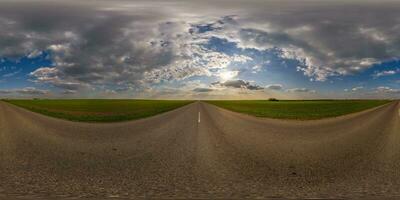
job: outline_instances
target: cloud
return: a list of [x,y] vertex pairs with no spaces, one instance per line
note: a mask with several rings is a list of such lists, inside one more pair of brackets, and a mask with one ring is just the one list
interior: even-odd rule
[[42,83],[49,83],[54,86],[58,88],[64,89],[70,91],[75,91],[83,88],[87,88],[90,87],[86,84],[81,82],[70,82],[67,80],[60,78],[60,72],[58,68],[54,67],[41,67],[30,73],[29,75],[34,78],[33,82]]
[[210,92],[214,90],[210,88],[209,88],[196,88],[192,90],[195,92],[199,93]]
[[221,73],[220,71],[219,77],[223,80],[228,80],[233,79],[239,75],[239,71],[222,71]]
[[29,75],[34,77],[37,79],[35,80],[46,82],[50,81],[54,81],[58,79],[58,75],[59,71],[57,68],[47,67],[41,67],[37,69],[29,74]]
[[238,80],[230,80],[223,82],[216,82],[212,83],[212,85],[217,86],[225,87],[230,88],[238,88],[250,90],[259,90],[263,89],[263,87],[256,85],[244,80],[240,80],[240,79]]
[[280,84],[272,84],[265,86],[266,89],[275,90],[282,90],[283,88],[284,87]]
[[400,94],[400,89],[395,89],[385,86],[379,86],[381,87],[377,87],[375,90],[376,92],[381,93],[396,94]]
[[306,93],[313,93],[317,92],[315,90],[311,90],[307,88],[291,88],[293,89],[288,89],[287,92],[291,92]]
[[[262,50],[269,49],[280,49],[282,59],[293,59],[299,62],[298,70],[302,72],[312,80],[324,81],[333,76],[340,76],[359,73],[381,62],[398,58],[400,50],[398,32],[400,28],[397,24],[396,20],[400,15],[396,10],[400,7],[400,3],[391,3],[389,7],[385,4],[378,5],[373,3],[350,3],[346,4],[334,3],[296,1],[289,3],[277,4],[269,3],[267,7],[257,8],[257,3],[245,6],[241,10],[247,13],[252,13],[244,16],[238,15],[234,17],[232,22],[221,29],[219,37],[223,37],[231,41],[236,42],[243,48],[254,48]],[[336,14],[344,10],[347,11],[340,15]],[[290,9],[295,5],[297,9]],[[280,11],[278,16],[276,10]]]
[[[318,29],[313,28],[312,31],[308,31],[300,34],[298,33],[294,34],[287,30],[292,27],[283,27],[275,29],[271,28],[266,30],[254,28],[241,29],[238,34],[240,39],[240,43],[243,48],[256,48],[261,50],[278,48],[281,52],[280,56],[285,59],[291,59],[299,61],[298,71],[303,72],[306,76],[311,77],[311,80],[324,81],[329,77],[334,76],[353,74],[364,70],[370,67],[374,64],[379,63],[379,59],[374,57],[365,57],[360,55],[358,58],[351,56],[347,57],[347,55],[340,56],[342,49],[335,49],[336,47],[328,41],[329,37],[330,33],[318,33]],[[318,36],[314,38],[302,37],[306,34],[326,34],[328,38],[319,38]],[[356,54],[360,49],[355,49],[353,53]],[[315,41],[322,42],[316,45]],[[348,36],[340,36],[344,39]],[[348,37],[353,37],[349,35]]]
[[359,91],[365,88],[362,86],[357,86],[359,87],[355,87],[350,90],[355,92],[358,91]]
[[9,95],[12,94],[29,95],[34,95],[32,96],[38,95],[42,95],[49,94],[49,91],[47,90],[38,89],[34,87],[27,87],[23,88],[16,89],[4,90],[0,90],[0,94],[5,94]]
[[65,90],[61,93],[65,95],[75,94],[78,92],[75,90]]
[[47,90],[43,90],[32,87],[25,87],[27,88],[17,89],[16,88],[15,92],[20,94],[27,95],[40,95],[47,94],[48,92]]
[[378,78],[383,76],[387,76],[394,75],[398,73],[400,73],[400,69],[396,69],[394,70],[390,70],[378,71],[373,74],[374,79],[375,78]]
[[357,92],[361,91],[365,89],[363,86],[356,86],[358,87],[354,87],[350,89],[347,89],[347,88],[342,91],[346,92]]
[[30,52],[27,57],[28,58],[33,59],[31,58],[35,58],[41,55],[42,55],[43,52],[38,50],[33,50],[35,51]]
[[[3,28],[0,32],[0,57],[17,57],[23,55],[35,56],[42,50],[50,51],[54,66],[52,72],[48,67],[44,67],[42,73],[38,70],[31,75],[38,82],[42,82],[60,87],[65,87],[65,83],[101,85],[113,84],[117,85],[130,84],[140,85],[147,72],[151,73],[155,69],[167,69],[174,72],[171,79],[178,78],[184,78],[193,74],[203,74],[207,72],[188,61],[192,60],[190,43],[191,39],[186,37],[191,36],[187,32],[189,25],[183,22],[171,22],[161,13],[152,15],[147,13],[153,9],[142,11],[138,10],[135,15],[130,15],[124,12],[112,12],[99,9],[113,4],[105,3],[80,5],[72,3],[49,2],[40,6],[31,2],[20,4],[7,3],[1,2],[0,11],[0,18],[5,18],[15,23],[9,24],[1,24]],[[171,70],[172,66],[181,66],[175,70]],[[67,84],[68,88],[73,84]]]

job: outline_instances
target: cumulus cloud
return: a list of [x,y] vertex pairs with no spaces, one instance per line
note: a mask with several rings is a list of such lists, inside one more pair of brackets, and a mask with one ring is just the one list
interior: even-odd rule
[[[24,4],[2,3],[0,7],[0,18],[5,18],[13,21],[13,24],[8,24],[0,33],[0,46],[5,47],[0,50],[0,56],[5,57],[26,55],[35,56],[41,50],[47,50],[51,52],[51,56],[55,66],[51,70],[48,66],[31,74],[36,81],[61,86],[71,87],[71,85],[84,84],[139,84],[144,77],[145,72],[150,72],[154,69],[168,68],[173,65],[181,66],[176,73],[176,76],[188,76],[199,73],[188,64],[184,66],[184,61],[190,60],[191,54],[184,51],[190,50],[190,45],[179,41],[185,41],[186,23],[163,21],[163,13],[152,15],[146,14],[151,10],[139,12],[134,16],[123,12],[100,11],[100,7],[110,5],[80,4],[48,2],[44,4],[38,4],[30,2]],[[46,6],[55,7],[60,9],[47,9]],[[73,83],[65,85],[66,82]],[[188,45],[185,50],[184,45]]]
[[[211,69],[224,68],[234,62],[245,62],[251,58],[241,55],[229,55],[203,48],[202,44],[208,41],[206,34],[194,34],[190,31],[195,20],[188,18],[182,18],[178,16],[188,11],[184,8],[181,12],[166,12],[175,8],[166,6],[162,9],[156,4],[146,4],[146,9],[136,9],[131,6],[131,10],[117,9],[108,9],[114,5],[104,2],[96,4],[81,4],[53,2],[48,2],[48,6],[60,7],[60,9],[46,9],[31,2],[27,2],[23,5],[15,5],[11,3],[2,3],[0,10],[0,17],[6,18],[14,22],[0,34],[6,40],[0,41],[0,45],[5,46],[0,52],[0,56],[28,55],[28,57],[34,57],[43,51],[49,51],[54,64],[52,68],[46,66],[31,73],[32,78],[37,82],[45,83],[60,87],[75,85],[134,85],[138,87],[148,83],[156,83],[163,81],[183,80],[193,76],[213,76]],[[129,2],[118,2],[123,7]],[[145,4],[142,2],[131,2],[136,5]],[[17,38],[14,33],[22,33]],[[43,12],[43,8],[50,11]],[[5,41],[13,41],[11,44]],[[12,14],[9,10],[13,10]]]
[[[400,8],[400,3],[386,3],[378,4],[367,2],[361,4],[353,3],[340,4],[332,2],[328,3],[323,1],[315,2],[296,1],[296,2],[278,4],[270,3],[268,7],[256,8],[256,4],[244,6],[243,10],[248,9],[248,14],[244,16],[236,16],[228,30],[220,29],[221,36],[238,43],[243,48],[272,49],[279,49],[283,58],[299,60],[298,70],[302,72],[312,80],[323,81],[332,76],[339,76],[358,73],[380,62],[397,58],[400,52],[398,34],[400,28],[395,20],[400,16],[396,10]],[[240,26],[240,29],[231,28]],[[294,5],[297,9],[292,9]],[[362,12],[359,11],[362,6]]]
[[217,86],[231,88],[238,88],[250,90],[260,90],[264,88],[260,86],[259,86],[248,81],[242,80],[238,79],[240,80],[230,80],[223,82],[216,82],[212,83],[212,85]]

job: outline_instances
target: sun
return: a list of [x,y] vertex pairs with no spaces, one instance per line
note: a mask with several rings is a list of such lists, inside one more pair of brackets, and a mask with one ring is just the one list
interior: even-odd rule
[[223,72],[222,72],[219,74],[220,78],[222,81],[226,81],[234,78],[238,75],[239,71],[225,71]]

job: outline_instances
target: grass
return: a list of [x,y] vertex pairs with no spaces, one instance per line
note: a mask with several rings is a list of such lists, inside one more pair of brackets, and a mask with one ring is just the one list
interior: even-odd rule
[[230,101],[223,100],[219,101],[207,101],[207,102],[226,109],[259,117],[263,117],[283,119],[294,119],[305,120],[326,118],[339,116],[364,110],[385,104],[391,101],[386,100],[282,100],[278,101],[258,100],[246,100]]
[[29,110],[35,112],[54,117],[73,121],[88,122],[114,122],[139,119],[151,116],[175,109],[193,102],[194,101],[166,100],[116,100],[94,99],[75,99],[73,100],[5,100],[5,101]]

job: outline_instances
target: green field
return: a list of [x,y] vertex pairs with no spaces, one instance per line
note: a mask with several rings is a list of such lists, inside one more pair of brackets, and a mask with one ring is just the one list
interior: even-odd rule
[[257,100],[248,100],[228,101],[223,100],[219,101],[206,101],[209,103],[226,109],[259,117],[263,117],[285,119],[297,119],[301,120],[318,119],[343,115],[360,111],[378,106],[390,102],[387,100],[283,100],[279,101]]
[[131,120],[143,118],[166,112],[190,103],[194,101],[164,100],[115,100],[93,99],[88,100],[4,100],[7,102],[27,109],[36,112],[46,115],[73,121],[90,122],[113,122]]

